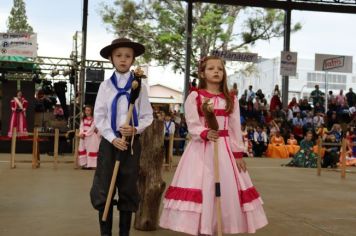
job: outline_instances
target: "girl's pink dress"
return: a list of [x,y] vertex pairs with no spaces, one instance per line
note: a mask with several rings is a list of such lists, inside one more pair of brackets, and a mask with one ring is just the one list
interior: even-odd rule
[[84,139],[80,138],[79,146],[78,151],[79,161],[79,165],[83,167],[94,168],[97,166],[97,157],[99,146],[101,139],[99,134],[95,132],[95,124],[93,119],[91,118],[84,118],[81,123],[80,126],[80,130],[79,135],[84,134]]
[[239,102],[234,100],[234,112],[228,116],[225,111],[225,100],[223,94],[213,95],[204,90],[191,92],[185,103],[186,118],[189,132],[192,138],[181,159],[172,182],[167,191],[163,202],[164,206],[160,221],[161,227],[194,235],[203,234],[211,235],[217,231],[217,224],[215,200],[215,187],[213,157],[214,153],[214,146],[212,142],[206,141],[207,129],[202,112],[198,109],[204,99],[209,98],[214,102],[215,112],[220,127],[218,144],[219,148],[219,163],[221,190],[221,198],[223,233],[229,234],[244,233],[253,233],[258,229],[266,225],[267,221],[262,205],[262,200],[251,181],[248,172],[239,172],[236,165],[235,158],[242,158],[244,146],[241,133]]

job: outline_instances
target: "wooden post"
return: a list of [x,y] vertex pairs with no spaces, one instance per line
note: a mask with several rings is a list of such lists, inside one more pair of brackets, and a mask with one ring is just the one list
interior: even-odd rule
[[33,140],[33,144],[32,161],[32,169],[34,169],[38,167],[39,166],[38,163],[38,157],[39,153],[38,146],[39,146],[38,141],[38,128],[36,128],[38,127],[34,128]]
[[16,147],[17,130],[16,126],[15,128],[14,126],[12,134],[11,151],[11,155],[10,168],[12,168],[12,169],[16,167],[15,163]]
[[57,127],[55,130],[54,145],[54,168],[57,168],[58,164],[58,155],[59,139],[59,130]]
[[170,172],[171,171],[173,166],[173,152],[174,138],[174,134],[170,134],[169,139],[169,155],[168,159],[169,163],[168,162],[169,167]]
[[140,138],[141,145],[145,149],[141,152],[140,161],[140,168],[138,182],[138,191],[142,199],[139,204],[139,207],[135,215],[135,220],[134,225],[135,229],[146,231],[158,229],[159,212],[162,195],[166,185],[162,178],[162,170],[165,157],[164,152],[164,137],[163,133],[164,125],[162,121],[155,119],[151,125],[145,129]]
[[342,161],[341,166],[341,179],[345,179],[346,177],[346,140],[344,137],[342,141],[341,154]]
[[322,139],[323,138],[319,137],[318,144],[318,148],[317,163],[317,176],[321,176],[321,155],[322,143]]
[[75,130],[75,134],[74,138],[75,142],[73,143],[75,143],[74,148],[75,146],[74,151],[74,168],[77,169],[79,168],[78,163],[78,157],[79,141],[79,129],[77,129]]

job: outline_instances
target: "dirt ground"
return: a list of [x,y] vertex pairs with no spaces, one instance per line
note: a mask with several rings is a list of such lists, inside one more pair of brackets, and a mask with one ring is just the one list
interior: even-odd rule
[[[52,163],[42,163],[40,169],[33,170],[30,163],[16,163],[16,169],[10,169],[10,154],[0,154],[0,236],[7,236],[43,236],[62,235],[77,236],[89,236],[100,235],[97,220],[97,212],[90,206],[89,193],[94,172],[90,170],[75,170],[72,163],[59,163],[58,168],[54,169]],[[309,169],[282,167],[281,165],[289,160],[258,158],[246,159],[251,177],[265,203],[264,207],[270,224],[259,231],[255,235],[272,236],[287,236],[348,235],[356,235],[356,174],[348,172],[345,180],[340,179],[340,172],[328,170],[322,171],[322,176],[318,177],[315,169]],[[132,230],[131,236],[177,236],[183,234],[161,229],[156,231],[146,232]],[[175,170],[163,172],[163,178],[169,185]],[[113,235],[118,235],[118,212],[115,212]],[[18,155],[17,160],[31,160],[31,155]],[[59,156],[60,161],[72,161],[72,156]],[[52,157],[43,157],[42,160],[52,160]],[[350,168],[350,172],[356,172],[356,168]]]

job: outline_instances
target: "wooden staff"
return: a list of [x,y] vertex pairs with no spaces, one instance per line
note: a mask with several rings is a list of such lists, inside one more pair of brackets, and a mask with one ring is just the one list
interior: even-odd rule
[[[109,190],[107,197],[103,215],[102,217],[102,221],[106,222],[107,216],[109,211],[114,190],[118,172],[120,164],[120,160],[116,160],[110,185]],[[140,81],[137,79],[132,82],[131,88],[130,103],[125,123],[125,125],[129,125],[130,121],[132,117],[134,106],[134,104],[139,95],[140,89]],[[126,138],[127,137],[123,136],[122,137],[122,138],[125,142]]]
[[344,137],[342,141],[341,154],[341,161],[342,159],[341,168],[341,179],[345,179],[346,177],[346,140]]
[[14,126],[12,134],[11,151],[11,155],[10,168],[14,168],[16,167],[15,163],[16,147],[17,130],[16,126],[15,128]]
[[[219,138],[214,144],[214,167],[215,189],[215,198],[217,209],[217,220],[218,232],[218,236],[222,236],[222,218],[221,207],[221,203],[220,196],[221,198],[220,183],[219,165],[218,150],[218,144]],[[214,109],[212,103],[208,100],[202,104],[202,110],[204,114],[207,124],[210,129],[218,131],[219,130],[219,126],[216,117],[214,113]]]

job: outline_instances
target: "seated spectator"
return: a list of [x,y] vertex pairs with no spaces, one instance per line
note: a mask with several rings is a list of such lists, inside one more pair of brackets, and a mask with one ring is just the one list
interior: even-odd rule
[[[356,142],[356,130],[354,127],[350,127],[346,135],[346,155],[345,153],[346,161],[346,166],[356,166],[356,145],[353,145],[353,142]],[[339,164],[338,162],[339,167],[341,164],[342,166],[342,156],[340,152]]]
[[257,126],[256,130],[254,133],[253,148],[254,156],[257,157],[261,157],[264,152],[266,151],[267,147],[267,134],[263,131],[261,126]]
[[290,157],[292,157],[299,151],[300,147],[298,144],[298,141],[294,138],[294,134],[292,133],[290,133],[290,137],[287,141],[287,145],[286,146],[289,156]]
[[300,146],[300,150],[295,155],[293,158],[286,166],[304,167],[307,168],[316,168],[317,164],[317,158],[316,154],[312,151],[313,144],[312,139],[313,135],[311,131],[308,131],[304,139],[301,141]]
[[325,114],[325,107],[319,103],[316,103],[314,107],[314,113],[321,113]]
[[313,126],[315,127],[319,127],[320,125],[324,125],[324,117],[322,113],[314,113],[316,114],[313,118]]
[[64,119],[64,113],[62,108],[60,104],[57,103],[55,106],[54,111],[53,109],[53,114],[57,120],[61,120]]
[[267,149],[266,154],[267,157],[276,158],[288,158],[289,156],[283,137],[281,136],[279,130],[278,132],[277,130],[276,135],[272,136],[271,139],[270,144],[269,144]]
[[[326,168],[330,166],[332,168],[336,168],[339,157],[339,153],[340,147],[338,146],[327,146],[325,150],[325,154],[322,165],[323,168]],[[333,144],[338,144],[340,143],[336,141],[336,139],[335,135],[329,135],[326,140],[326,142]]]
[[301,115],[298,111],[297,113],[294,114],[296,114],[295,117],[294,117],[292,122],[293,126],[297,126],[298,125],[302,127],[303,127],[304,123],[303,122],[303,118],[302,120]]

